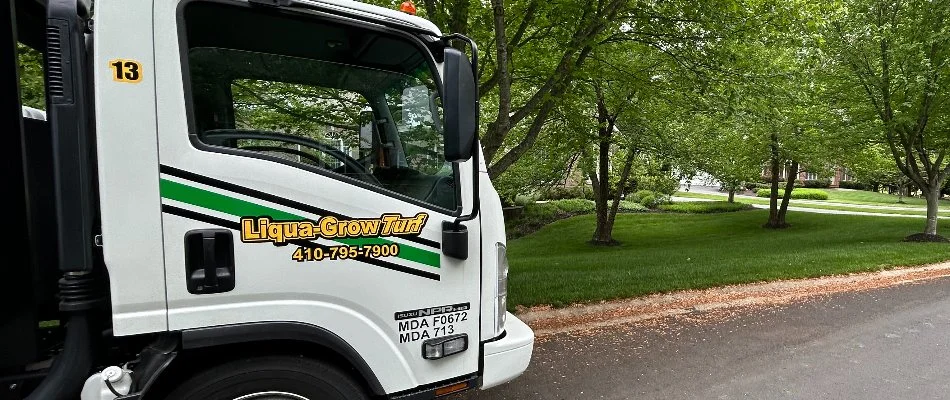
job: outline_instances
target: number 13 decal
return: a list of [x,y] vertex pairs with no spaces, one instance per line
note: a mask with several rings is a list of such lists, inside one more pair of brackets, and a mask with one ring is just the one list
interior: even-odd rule
[[110,66],[112,70],[112,77],[114,81],[128,83],[137,83],[141,81],[142,77],[142,69],[141,64],[137,61],[125,59],[110,60]]

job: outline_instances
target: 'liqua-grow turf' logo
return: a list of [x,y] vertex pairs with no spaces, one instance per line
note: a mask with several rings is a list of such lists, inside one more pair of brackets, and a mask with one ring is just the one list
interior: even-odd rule
[[378,218],[362,219],[342,219],[332,216],[325,216],[316,221],[303,220],[295,221],[275,221],[268,217],[242,217],[241,222],[241,240],[248,243],[257,242],[271,242],[275,244],[282,244],[295,240],[311,240],[321,238],[327,239],[369,237],[407,236],[419,234],[424,226],[428,217],[426,213],[419,213],[412,217],[406,217],[399,214],[384,214]]

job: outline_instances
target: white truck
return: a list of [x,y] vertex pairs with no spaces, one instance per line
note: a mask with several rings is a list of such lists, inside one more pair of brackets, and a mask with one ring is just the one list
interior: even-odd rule
[[4,275],[0,282],[0,399],[59,400],[150,399],[320,399],[432,399],[472,388],[489,388],[515,378],[528,367],[534,341],[531,329],[506,311],[507,262],[501,204],[479,157],[476,44],[460,34],[444,35],[432,23],[412,15],[348,0],[96,0],[36,0],[13,0],[0,7],[2,93],[21,93],[16,43],[44,54],[46,118],[25,116],[18,96],[9,96],[0,121],[10,143],[2,147],[8,197]]

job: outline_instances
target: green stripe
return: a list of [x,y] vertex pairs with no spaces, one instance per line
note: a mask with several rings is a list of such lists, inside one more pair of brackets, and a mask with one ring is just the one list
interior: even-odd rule
[[[161,178],[160,183],[161,197],[224,213],[239,217],[252,217],[267,216],[277,221],[297,221],[306,219],[304,217],[239,199]],[[400,251],[397,257],[434,267],[439,268],[441,259],[440,254],[399,243]],[[349,245],[388,244],[394,242],[381,238],[341,238],[332,240]]]
[[[441,258],[440,254],[410,246],[404,244],[400,244],[398,257],[439,268]],[[339,242],[350,245],[361,245],[384,244],[388,244],[393,242],[380,238],[370,238],[347,238],[333,239]]]
[[221,212],[241,217],[247,217],[268,216],[275,220],[287,221],[305,219],[299,216],[253,203],[175,182],[163,179],[160,182],[160,190],[162,197]]

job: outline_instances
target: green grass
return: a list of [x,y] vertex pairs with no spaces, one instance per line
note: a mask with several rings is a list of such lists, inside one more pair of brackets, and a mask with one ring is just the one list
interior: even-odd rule
[[729,212],[748,210],[753,208],[751,205],[738,202],[730,203],[726,201],[699,201],[695,202],[680,202],[669,204],[663,204],[658,206],[659,210],[670,212],[698,214],[703,214]]
[[[622,243],[614,247],[595,247],[588,244],[595,221],[594,215],[583,215],[555,222],[528,236],[509,242],[508,253],[511,266],[509,281],[509,304],[526,306],[544,304],[562,305],[639,296],[646,294],[768,280],[810,277],[881,269],[895,266],[926,264],[950,259],[950,245],[934,243],[902,243],[901,238],[920,231],[923,221],[914,219],[839,215],[827,215],[791,212],[788,218],[793,227],[783,230],[768,230],[760,227],[767,220],[767,210],[714,214],[643,213],[618,215],[613,236]],[[950,236],[949,224],[943,224],[940,231],[943,236]]]
[[[926,208],[921,208],[920,211],[895,209],[880,209],[861,207],[862,204],[848,205],[836,205],[805,203],[797,202],[793,199],[789,205],[796,207],[844,211],[856,211],[883,214],[914,215],[926,216]],[[678,192],[674,195],[680,197],[716,200],[722,200],[726,195],[720,195],[704,193]],[[741,197],[741,201],[749,204],[768,205],[769,201],[768,199]],[[937,215],[946,216],[950,216],[950,204],[946,204],[947,207],[939,210]],[[945,205],[941,202],[941,206]]]
[[[828,189],[829,201],[844,202],[848,203],[878,205],[905,206],[919,206],[926,207],[926,200],[921,198],[907,197],[902,198],[905,204],[901,204],[897,203],[899,196],[875,192],[865,191]],[[950,206],[950,200],[941,200],[941,207],[946,206]]]
[[[527,203],[519,216],[513,219],[505,219],[506,233],[509,239],[523,236],[536,231],[542,227],[555,221],[577,215],[593,213],[596,207],[594,201],[583,199],[562,199],[536,203]],[[649,211],[645,206],[629,201],[621,201],[618,209],[619,213],[642,212]]]

